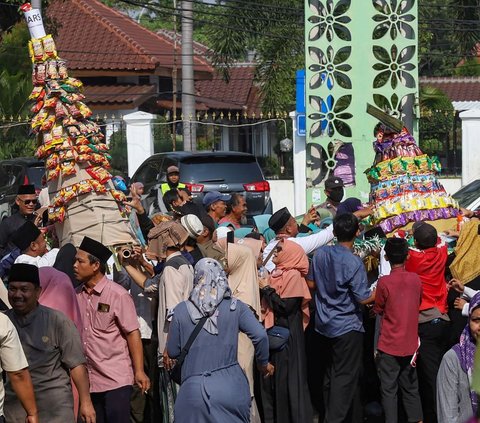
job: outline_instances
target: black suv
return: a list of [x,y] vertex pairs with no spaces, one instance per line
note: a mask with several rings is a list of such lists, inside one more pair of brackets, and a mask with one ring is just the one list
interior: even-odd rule
[[272,213],[272,206],[269,183],[265,179],[255,156],[246,153],[232,152],[172,152],[156,154],[145,160],[132,177],[132,182],[142,182],[145,187],[144,192],[154,194],[148,197],[151,205],[155,197],[154,192],[160,184],[166,181],[166,171],[168,167],[174,165],[178,167],[180,172],[180,182],[185,183],[191,192],[195,202],[201,204],[204,194],[210,191],[219,191],[223,193],[240,193],[245,196],[248,209],[247,214],[248,218],[261,214]]
[[27,184],[34,184],[38,193],[42,188],[42,178],[45,172],[44,162],[33,158],[16,158],[0,161],[0,220],[11,214],[15,199],[20,185]]

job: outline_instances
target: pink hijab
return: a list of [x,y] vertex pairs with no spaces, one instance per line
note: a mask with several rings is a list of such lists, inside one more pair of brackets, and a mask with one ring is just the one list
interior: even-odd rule
[[[309,302],[312,298],[306,282],[305,277],[308,273],[309,265],[308,259],[302,247],[292,241],[284,240],[281,245],[282,250],[278,252],[276,259],[276,268],[272,273],[270,279],[270,286],[275,289],[277,294],[282,298],[293,298],[298,297],[303,298],[302,304],[303,322],[304,331],[308,324],[310,316],[309,311]],[[274,326],[274,313],[263,300],[264,322],[266,329]]]
[[40,284],[43,289],[39,298],[39,303],[43,305],[62,312],[71,320],[72,320],[79,331],[82,327],[82,324],[80,312],[74,288],[70,279],[66,274],[52,267],[39,267]]

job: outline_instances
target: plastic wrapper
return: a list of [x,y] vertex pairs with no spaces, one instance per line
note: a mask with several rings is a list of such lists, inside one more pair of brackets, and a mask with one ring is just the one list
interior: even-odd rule
[[100,143],[96,145],[95,146],[98,152],[108,152],[109,150],[108,146],[104,143]]
[[81,195],[85,194],[90,193],[93,189],[92,185],[90,184],[88,180],[83,180],[76,184],[77,195]]
[[60,96],[62,93],[62,91],[58,82],[59,81],[54,80],[50,80],[49,82],[48,80],[47,86],[48,90],[51,95]]
[[396,158],[390,161],[390,165],[391,171],[393,174],[400,174],[404,173],[404,169],[402,161],[403,160],[399,157]]
[[44,103],[41,99],[34,104],[30,110],[32,114],[35,114],[39,112],[44,106]]
[[55,122],[56,118],[54,114],[49,114],[46,119],[42,122],[41,129],[43,131],[49,131],[53,126]]
[[35,86],[32,91],[29,97],[29,100],[42,99],[43,99],[45,95],[45,91],[43,87],[39,86]]
[[47,118],[48,116],[48,112],[44,109],[43,109],[33,117],[31,125],[32,129],[38,131],[41,127],[43,123]]
[[91,145],[88,143],[90,143],[89,139],[85,136],[84,135],[80,135],[75,139],[75,143],[77,146],[84,145]]
[[65,83],[73,87],[77,88],[81,88],[83,85],[82,81],[81,81],[77,79],[72,77],[68,77],[65,81]]
[[60,125],[54,125],[51,131],[52,140],[59,140],[62,138],[63,134],[63,127]]
[[60,176],[61,168],[62,167],[58,166],[54,169],[50,170],[47,171],[46,176],[47,182],[57,179]]
[[413,157],[403,157],[402,160],[405,169],[409,174],[413,174],[418,172],[418,169],[416,165],[415,160]]
[[437,173],[441,172],[441,164],[438,158],[439,157],[434,156],[428,161],[429,169]]
[[41,40],[39,39],[35,39],[35,38],[30,40],[28,45],[30,57],[32,58],[32,62],[37,61],[42,61],[44,58],[44,48]]
[[32,74],[32,81],[34,86],[41,85],[45,84],[46,76],[46,65],[43,63],[39,63],[35,65],[34,66],[34,71]]
[[89,154],[93,152],[93,151],[90,145],[77,145],[76,149],[79,154]]
[[57,207],[63,206],[65,204],[65,200],[63,196],[61,191],[58,191],[53,198],[52,202],[52,206]]
[[48,170],[52,170],[56,169],[59,165],[59,155],[55,153],[53,154],[51,154],[46,160],[45,165],[47,169]]
[[61,163],[61,170],[62,176],[67,176],[76,174],[75,163],[72,159],[72,161],[66,161]]
[[69,100],[67,101],[73,104],[81,101],[85,99],[85,97],[83,94],[79,93],[71,93],[66,96],[66,98]]
[[122,203],[126,201],[127,200],[126,196],[123,192],[116,190],[111,189],[110,192],[114,199],[118,202]]
[[92,114],[92,112],[89,107],[84,104],[81,102],[79,102],[78,105],[79,110],[81,114],[84,118],[89,118]]
[[55,108],[55,115],[57,119],[62,119],[67,116],[67,110],[64,105],[61,102],[57,102]]
[[92,178],[99,182],[103,184],[107,182],[111,177],[110,173],[98,165],[97,167],[88,168],[87,171]]
[[50,207],[48,213],[49,219],[52,223],[57,222],[62,223],[65,219],[65,209],[62,205],[62,207]]
[[80,135],[80,131],[79,130],[76,126],[71,125],[67,127],[66,128],[66,129],[69,135],[70,136],[74,138],[78,137]]
[[415,162],[420,172],[427,172],[431,169],[429,169],[428,157],[425,153],[424,155],[418,156],[415,158]]
[[72,116],[77,119],[81,119],[83,116],[79,109],[74,105],[72,104],[67,104],[65,107],[67,108],[68,112]]
[[56,58],[58,57],[56,48],[55,43],[51,35],[46,35],[46,36],[42,38],[43,47],[45,55],[49,58]]
[[76,159],[77,162],[80,163],[84,163],[89,162],[90,158],[90,154],[79,154]]
[[44,103],[45,104],[45,108],[55,108],[58,101],[59,100],[55,97],[49,97],[51,98],[47,98]]
[[90,179],[89,182],[93,189],[96,193],[106,193],[107,191],[106,187],[100,182],[94,179]]
[[59,153],[59,157],[61,162],[74,160],[75,158],[75,154],[72,148],[71,148],[67,150],[63,150]]
[[391,174],[390,160],[386,160],[386,161],[381,162],[375,167],[377,168],[380,179],[384,179],[388,178]]
[[68,78],[68,72],[66,64],[67,63],[63,60],[58,60],[57,62],[59,78],[62,79]]
[[64,203],[66,204],[75,198],[77,194],[75,185],[73,185],[62,189],[62,195],[64,199]]
[[59,76],[57,68],[57,62],[53,60],[47,62],[47,68],[46,72],[48,80],[49,79],[59,79]]

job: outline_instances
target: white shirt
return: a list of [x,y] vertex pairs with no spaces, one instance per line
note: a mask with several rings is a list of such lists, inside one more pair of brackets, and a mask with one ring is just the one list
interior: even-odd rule
[[[25,356],[17,331],[10,319],[2,313],[0,313],[0,365],[1,363],[0,372],[4,370],[8,372],[13,372],[21,370],[28,367],[28,362]],[[3,382],[0,377],[0,416],[3,416],[3,409],[5,392]]]
[[[287,239],[296,243],[301,246],[304,250],[307,255],[314,251],[321,246],[325,245],[329,242],[334,238],[333,229],[333,225],[331,224],[323,230],[313,234],[307,236],[299,237],[291,237]],[[278,243],[278,239],[273,239],[269,243],[264,250],[263,255],[264,260],[268,256],[271,251]],[[270,272],[275,269],[275,265],[270,258],[264,267]]]
[[15,260],[15,264],[21,263],[33,265],[37,267],[53,267],[54,264],[59,251],[59,248],[54,248],[50,251],[49,251],[42,256],[34,257],[26,254],[22,254]]

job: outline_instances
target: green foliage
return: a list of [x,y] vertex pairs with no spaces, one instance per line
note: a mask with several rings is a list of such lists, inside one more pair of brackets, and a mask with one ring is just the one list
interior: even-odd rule
[[456,74],[456,67],[463,57],[468,57],[474,55],[476,44],[480,41],[478,29],[478,22],[480,18],[480,9],[478,5],[478,0],[424,0],[418,2],[419,20],[419,72],[421,76],[448,76]]
[[[212,18],[212,25],[207,27],[208,46],[213,50],[213,63],[228,82],[232,62],[244,60],[248,50],[255,50],[258,62],[256,74],[256,80],[261,91],[264,111],[290,110],[294,104],[295,98],[295,71],[304,67],[304,36],[303,13],[304,2],[299,0],[264,0],[260,6],[255,0],[232,0],[227,3],[232,9],[212,8],[223,10],[225,16],[216,16]],[[281,7],[299,10],[289,17]],[[265,7],[264,4],[272,4],[271,8]]]
[[126,131],[124,126],[120,127],[122,128],[113,133],[109,140],[109,152],[112,158],[110,163],[112,167],[111,173],[114,175],[119,175],[124,176],[128,174],[128,165],[127,148]]
[[419,145],[423,152],[429,155],[446,156],[446,151],[451,148],[449,141],[452,137],[455,115],[455,111],[449,98],[439,89],[427,86],[423,86],[420,91],[420,100],[421,118],[419,123],[420,135]]
[[[29,126],[18,122],[18,115],[24,120],[29,113],[29,106],[28,97],[32,89],[31,76],[32,65],[28,56],[27,44],[30,37],[26,25],[22,22],[13,26],[10,31],[4,34],[0,44],[0,118],[5,117],[7,121],[0,123],[0,159],[33,155],[35,148],[35,139],[29,135]],[[14,120],[10,121],[12,115]]]
[[480,63],[479,63],[477,58],[472,58],[466,58],[465,62],[458,66],[455,72],[456,75],[463,76],[480,76]]

